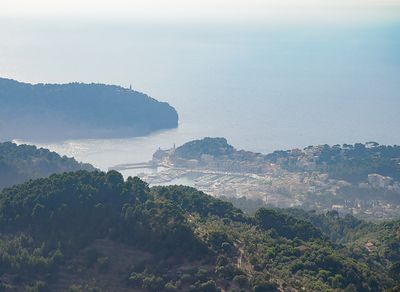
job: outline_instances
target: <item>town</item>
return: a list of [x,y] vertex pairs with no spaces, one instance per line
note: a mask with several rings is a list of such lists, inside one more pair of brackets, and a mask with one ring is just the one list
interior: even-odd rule
[[400,216],[400,204],[396,201],[400,196],[400,183],[389,177],[373,173],[368,175],[368,179],[360,183],[355,183],[342,179],[330,178],[329,174],[316,168],[315,160],[317,156],[315,152],[317,148],[302,150],[292,150],[298,157],[298,169],[287,170],[279,163],[274,163],[264,155],[257,153],[235,149],[224,140],[209,140],[210,145],[217,144],[214,150],[208,151],[188,149],[188,145],[166,150],[157,149],[150,162],[141,164],[118,166],[113,169],[121,170],[136,166],[140,168],[144,166],[152,168],[158,167],[158,171],[139,173],[139,177],[151,185],[164,185],[179,184],[191,186],[215,197],[222,198],[240,198],[244,197],[248,200],[261,200],[265,205],[282,208],[299,207],[304,209],[322,211],[335,210],[343,214],[351,214],[360,218],[378,220],[394,218]]

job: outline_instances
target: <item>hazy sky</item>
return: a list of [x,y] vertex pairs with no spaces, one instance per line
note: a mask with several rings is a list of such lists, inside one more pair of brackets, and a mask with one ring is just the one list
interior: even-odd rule
[[400,0],[167,0],[58,0],[0,0],[0,16],[15,17],[58,17],[62,16],[71,17],[93,17],[163,19],[239,19],[248,20],[289,19],[305,19],[320,18],[324,19],[337,18],[346,18],[346,11],[351,11],[353,20],[355,10],[359,13],[359,19],[386,17],[398,19],[399,15]]

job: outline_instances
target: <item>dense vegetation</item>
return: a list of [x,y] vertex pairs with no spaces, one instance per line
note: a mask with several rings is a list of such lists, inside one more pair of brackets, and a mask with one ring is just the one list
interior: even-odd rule
[[235,151],[234,147],[228,144],[226,138],[213,138],[207,137],[201,140],[195,140],[188,142],[177,148],[176,147],[175,155],[182,158],[187,159],[200,159],[202,155],[211,155],[215,157],[219,157],[232,154]]
[[54,173],[59,173],[80,170],[87,170],[91,171],[95,168],[88,164],[79,163],[74,159],[59,155],[46,149],[39,149],[34,146],[26,145],[19,145],[9,142],[0,143],[0,190],[6,187],[9,187],[15,184],[21,183],[31,179],[46,177]]
[[310,146],[301,151],[275,151],[274,153],[267,155],[267,159],[272,162],[277,163],[289,170],[294,171],[302,171],[307,170],[303,162],[314,162],[317,170],[328,173],[331,178],[345,180],[351,182],[361,182],[367,180],[368,174],[375,173],[385,176],[389,176],[400,182],[400,146],[384,146],[374,142],[364,144],[358,143],[354,145],[350,145],[346,144],[342,146],[338,145],[331,146],[327,145],[317,146]]
[[[211,197],[192,188],[179,186],[149,188],[147,184],[137,178],[128,178],[125,182],[119,173],[112,171],[108,173],[79,171],[72,173],[57,174],[45,179],[40,179],[4,190],[0,195],[0,281],[3,288],[37,291],[56,290],[87,291],[115,290],[122,291],[141,289],[148,291],[260,291],[296,290],[313,291],[380,291],[394,287],[398,284],[399,254],[399,222],[392,222],[381,225],[364,224],[349,218],[340,218],[334,214],[320,215],[294,210],[284,211],[261,208],[254,216],[246,215],[230,204]],[[383,237],[376,253],[367,251],[364,247],[365,241],[378,234]],[[335,240],[331,234],[343,237],[343,230],[357,230],[355,238],[346,237],[346,241]],[[333,224],[346,227],[334,228]]]
[[56,84],[39,84],[33,85],[12,80],[0,78],[0,140],[10,140],[15,138],[32,139],[55,139],[132,136],[143,135],[158,130],[177,127],[178,121],[178,115],[174,108],[166,103],[158,101],[142,93],[121,87],[101,84],[91,84],[73,83],[60,85]]

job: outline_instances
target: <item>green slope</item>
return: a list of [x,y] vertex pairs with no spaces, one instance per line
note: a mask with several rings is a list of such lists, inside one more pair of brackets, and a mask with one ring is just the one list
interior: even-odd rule
[[[281,211],[262,209],[253,216],[247,216],[230,204],[211,197],[192,188],[178,186],[149,188],[146,183],[137,178],[130,178],[125,181],[119,173],[113,171],[108,173],[80,171],[55,175],[4,190],[0,195],[0,280],[3,288],[19,290],[27,288],[42,291],[72,290],[77,291],[109,291],[111,285],[121,291],[240,291],[275,291],[279,290],[290,291],[381,291],[395,286],[398,280],[394,274],[399,260],[394,256],[385,258],[386,264],[359,248],[352,248],[349,241],[346,245],[334,243],[310,218],[300,218]],[[377,232],[390,233],[377,224]],[[396,242],[385,242],[391,248]]]
[[35,179],[49,176],[54,173],[59,173],[80,170],[87,170],[92,171],[96,169],[89,164],[79,163],[74,159],[59,155],[46,149],[40,148],[39,149],[34,146],[28,145],[19,145],[9,142],[0,143],[0,189],[24,182],[30,179]]

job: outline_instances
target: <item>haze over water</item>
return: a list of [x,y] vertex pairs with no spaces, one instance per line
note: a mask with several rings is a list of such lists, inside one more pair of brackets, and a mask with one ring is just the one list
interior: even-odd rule
[[345,19],[286,21],[215,21],[192,21],[112,19],[91,18],[86,20],[47,18],[40,20],[34,18],[23,22],[14,17],[0,17],[0,76],[28,82],[63,83],[75,81],[117,84],[144,92],[157,99],[167,101],[176,108],[180,116],[179,129],[158,133],[144,138],[67,141],[54,143],[30,141],[105,169],[114,164],[147,161],[158,147],[167,148],[204,136],[224,136],[234,147],[265,153],[275,150],[319,144],[335,144],[374,141],[384,144],[400,144],[400,20],[388,9],[387,15],[382,12],[363,17],[356,12],[348,12]]

